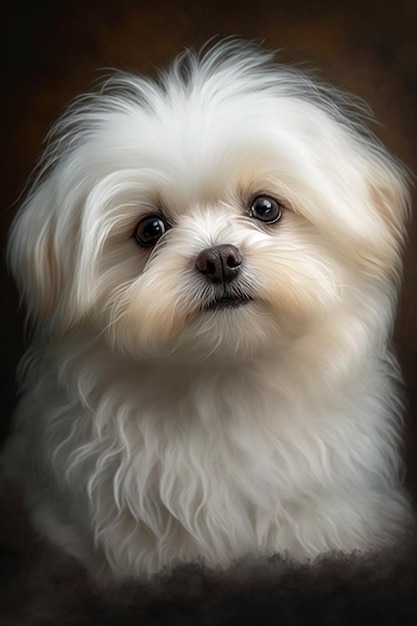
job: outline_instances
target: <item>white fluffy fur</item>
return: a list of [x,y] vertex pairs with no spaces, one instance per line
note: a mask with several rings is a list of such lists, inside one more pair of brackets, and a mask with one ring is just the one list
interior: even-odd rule
[[[15,430],[5,455],[5,470],[23,480],[29,510],[38,529],[84,562],[96,577],[122,578],[148,576],[179,561],[203,558],[208,565],[225,566],[244,554],[283,552],[302,560],[333,550],[371,550],[393,543],[407,524],[410,506],[401,486],[401,405],[397,388],[398,370],[389,346],[401,267],[401,252],[408,210],[406,183],[401,169],[362,125],[346,98],[295,70],[274,65],[271,56],[253,45],[229,40],[202,56],[187,51],[157,83],[128,74],[113,75],[96,93],[77,99],[53,131],[40,174],[13,225],[9,250],[11,267],[34,326],[33,339],[22,368],[22,397],[15,420]],[[216,290],[195,268],[196,257],[203,248],[227,243],[238,247],[243,257],[243,269],[234,289],[252,296],[252,302],[234,310],[200,311]],[[140,248],[132,236],[139,219],[149,213],[162,213],[173,226],[152,251]],[[247,215],[251,198],[260,193],[278,198],[284,207],[282,220],[268,227]]]

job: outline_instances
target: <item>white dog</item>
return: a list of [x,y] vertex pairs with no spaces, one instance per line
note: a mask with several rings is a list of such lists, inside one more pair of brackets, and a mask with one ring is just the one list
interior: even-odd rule
[[369,551],[393,544],[407,526],[411,509],[401,484],[401,404],[397,387],[398,369],[389,347],[395,309],[409,201],[403,170],[363,126],[346,97],[295,70],[275,65],[271,56],[252,44],[229,40],[201,56],[188,52],[179,57],[158,83],[123,73],[110,78],[99,91],[76,101],[55,128],[39,175],[12,228],[9,253],[11,267],[34,325],[33,339],[22,368],[22,396],[4,461],[7,472],[24,482],[28,510],[37,529],[83,562],[101,580],[147,576],[180,562],[201,558],[210,566],[226,567],[242,555],[282,553],[304,561],[329,551]]

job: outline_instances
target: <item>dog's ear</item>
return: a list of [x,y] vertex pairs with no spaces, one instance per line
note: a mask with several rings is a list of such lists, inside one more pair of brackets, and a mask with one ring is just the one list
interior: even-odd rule
[[[8,260],[12,274],[16,281],[31,322],[35,326],[57,334],[65,334],[74,323],[76,318],[73,299],[74,276],[76,271],[77,249],[76,225],[70,219],[66,219],[59,205],[63,198],[58,198],[56,178],[52,175],[36,186],[18,213],[12,225],[8,248]],[[58,211],[60,216],[59,222],[57,218]]]
[[383,154],[369,160],[365,168],[365,174],[368,186],[371,202],[383,225],[383,235],[380,239],[380,259],[383,266],[396,272],[401,266],[401,258],[404,244],[406,240],[407,230],[411,215],[411,203],[409,189],[409,178],[405,169],[390,157]]
[[407,230],[407,226],[411,216],[411,205],[409,189],[409,178],[405,169],[393,161],[381,160],[377,160],[368,171],[368,182],[371,196],[373,203],[382,219],[383,219],[397,245],[401,246],[404,242]]

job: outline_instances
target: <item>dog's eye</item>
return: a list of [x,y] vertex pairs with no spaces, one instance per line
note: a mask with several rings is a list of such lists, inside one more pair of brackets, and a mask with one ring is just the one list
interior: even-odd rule
[[258,196],[253,199],[250,205],[249,215],[254,218],[266,224],[272,224],[278,221],[282,215],[282,205],[276,200],[267,196]]
[[141,220],[135,229],[134,236],[137,242],[143,247],[153,247],[167,230],[167,226],[163,219],[156,215],[150,215]]

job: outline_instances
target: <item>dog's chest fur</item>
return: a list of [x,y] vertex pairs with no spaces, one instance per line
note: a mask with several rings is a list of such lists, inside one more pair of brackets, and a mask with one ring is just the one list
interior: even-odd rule
[[[58,525],[74,526],[78,544],[73,551],[80,558],[94,548],[120,577],[154,572],[174,561],[202,557],[210,564],[224,564],[249,552],[284,552],[301,559],[331,549],[353,549],[371,542],[382,543],[390,525],[403,515],[404,503],[388,478],[387,457],[396,458],[390,437],[384,437],[384,415],[376,417],[378,377],[374,378],[375,394],[350,394],[348,385],[323,401],[323,397],[301,397],[286,382],[278,362],[243,364],[235,368],[168,365],[127,367],[91,352],[67,364],[68,379],[61,370],[61,383],[57,384],[56,369],[49,362],[40,397],[51,397],[51,410],[31,423],[39,425],[33,436],[40,441],[29,449],[40,458],[47,474],[45,484],[54,476],[62,496],[51,505],[46,491],[40,489],[43,470],[28,479],[41,502],[38,523],[42,528],[43,516],[51,524],[50,506],[54,507]],[[38,410],[33,399],[22,412]],[[88,548],[79,543],[83,527]],[[77,372],[76,386],[70,376],[73,366]],[[391,490],[389,502],[385,498],[387,488]]]

